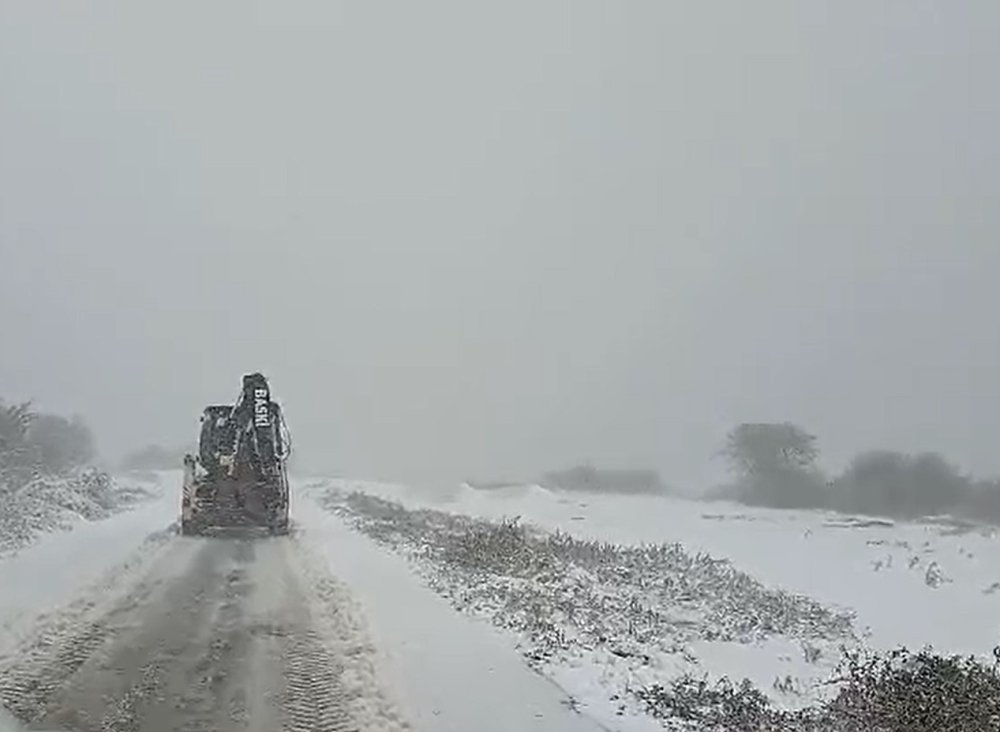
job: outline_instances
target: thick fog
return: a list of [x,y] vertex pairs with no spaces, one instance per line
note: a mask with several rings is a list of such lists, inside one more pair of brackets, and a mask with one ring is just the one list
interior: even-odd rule
[[0,14],[0,396],[87,418],[109,458],[151,442],[177,446],[194,441],[202,406],[235,398],[243,372],[262,370],[285,408],[301,465],[363,477],[429,480],[526,477],[588,459],[600,465],[655,467],[674,485],[705,486],[718,468],[711,460],[731,425],[744,420],[792,420],[818,434],[825,462],[836,466],[861,449],[936,450],[979,474],[1000,473],[1000,187],[1000,6],[993,2],[822,3],[480,2],[415,3],[6,3]]

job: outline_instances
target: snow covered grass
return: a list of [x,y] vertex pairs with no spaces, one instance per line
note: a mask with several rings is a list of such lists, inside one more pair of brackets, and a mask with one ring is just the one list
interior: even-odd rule
[[[563,532],[548,534],[506,519],[498,523],[426,509],[412,511],[389,501],[359,493],[344,494],[332,490],[322,499],[327,508],[342,515],[361,532],[414,560],[430,585],[460,610],[482,617],[515,634],[527,663],[580,696],[603,693],[619,714],[657,711],[648,694],[681,675],[706,671],[692,646],[706,642],[763,648],[774,642],[799,655],[799,665],[815,664],[820,657],[835,660],[838,644],[855,642],[850,617],[803,597],[767,588],[727,563],[703,554],[692,555],[675,543],[629,547],[576,539]],[[803,688],[803,680],[789,676],[767,679],[776,698],[799,696],[798,706],[823,694],[823,687]]]
[[610,639],[614,630],[625,627],[627,638],[643,645],[666,632],[680,642],[698,639],[752,642],[777,633],[803,639],[837,640],[852,637],[850,616],[827,609],[807,598],[769,589],[723,560],[687,553],[678,543],[631,547],[577,539],[562,531],[551,534],[527,528],[514,519],[495,523],[460,515],[427,510],[411,511],[377,497],[356,493],[343,497],[328,495],[328,505],[350,509],[355,526],[374,538],[430,562],[441,570],[438,580],[448,587],[476,583],[463,600],[473,605],[501,594],[508,612],[512,603],[533,604],[523,595],[540,590],[550,596],[537,598],[549,609],[548,613],[593,639]]
[[0,513],[0,557],[13,553],[33,543],[40,535],[70,528],[80,521],[94,521],[103,519],[159,495],[159,487],[155,480],[115,479],[108,474],[90,469],[66,477],[40,476],[18,487],[0,485],[0,499],[2,506]]
[[[623,545],[679,543],[689,551],[724,558],[765,585],[810,597],[827,607],[853,612],[856,630],[868,646],[886,651],[902,646],[918,648],[928,644],[941,654],[974,655],[991,664],[991,650],[1000,640],[1000,531],[995,527],[952,521],[909,522],[846,516],[829,512],[754,508],[722,501],[708,503],[671,497],[579,496],[528,486],[492,491],[479,491],[462,486],[434,493],[388,484],[336,481],[328,484],[346,491],[357,490],[401,503],[410,509],[430,508],[498,521],[513,515],[549,531],[566,531],[575,537]],[[744,650],[715,647],[703,649],[728,670],[738,666],[741,675],[752,675],[758,661],[745,658]]]

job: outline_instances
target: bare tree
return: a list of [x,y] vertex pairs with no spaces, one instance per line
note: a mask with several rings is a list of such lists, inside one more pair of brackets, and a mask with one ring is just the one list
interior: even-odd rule
[[744,501],[777,507],[811,507],[825,504],[825,482],[816,464],[819,454],[816,437],[799,426],[786,423],[743,423],[729,432],[722,452],[737,480],[737,493]]
[[767,475],[783,469],[813,469],[819,454],[815,436],[792,423],[744,423],[731,430],[727,436],[723,454],[728,460],[732,469],[742,478],[749,478],[758,475]]

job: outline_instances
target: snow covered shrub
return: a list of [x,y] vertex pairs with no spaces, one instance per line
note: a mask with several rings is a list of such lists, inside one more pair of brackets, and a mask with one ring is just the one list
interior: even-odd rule
[[131,485],[119,486],[105,473],[92,469],[86,469],[65,477],[39,475],[16,486],[8,485],[0,518],[0,553],[17,550],[31,543],[41,534],[67,528],[81,519],[92,521],[103,519],[141,500],[149,499],[151,493],[141,486]]
[[83,470],[69,478],[68,485],[93,507],[89,514],[84,514],[85,518],[100,518],[106,516],[115,509],[118,503],[118,498],[116,490],[110,475],[92,468]]
[[827,713],[846,732],[909,732],[915,730],[1000,730],[1000,677],[996,670],[971,657],[943,657],[924,651],[915,654],[903,648],[884,655],[856,652],[846,654],[840,668],[842,686],[837,696],[829,705]]
[[150,493],[140,486],[117,487],[108,474],[85,466],[94,454],[93,440],[90,430],[80,418],[67,419],[54,415],[34,413],[29,403],[9,405],[0,399],[0,547],[0,553],[17,550],[31,543],[40,534],[68,527],[77,520],[100,520],[130,504],[149,497]]
[[956,468],[935,452],[911,455],[885,450],[865,452],[855,457],[844,472],[833,484],[833,507],[843,511],[910,518],[935,515],[955,510],[972,496],[972,482]]
[[665,685],[654,685],[632,691],[652,717],[689,724],[691,729],[719,732],[981,732],[1000,729],[1000,676],[995,669],[973,658],[945,657],[926,651],[914,654],[903,648],[884,654],[867,651],[846,651],[834,681],[840,686],[835,698],[824,704],[795,712],[775,709],[767,698],[746,680],[736,685],[725,677],[714,684],[685,674]]
[[684,674],[665,685],[658,684],[638,689],[633,692],[644,706],[646,713],[658,719],[688,723],[690,729],[708,732],[762,732],[766,730],[780,729],[782,714],[774,710],[766,696],[745,679],[737,685],[725,677],[710,685],[707,679]]
[[525,528],[519,524],[519,518],[504,520],[498,524],[486,522],[476,522],[469,526],[453,540],[448,542],[442,554],[442,560],[472,571],[523,577],[535,575],[552,567],[551,556],[538,552],[528,538]]

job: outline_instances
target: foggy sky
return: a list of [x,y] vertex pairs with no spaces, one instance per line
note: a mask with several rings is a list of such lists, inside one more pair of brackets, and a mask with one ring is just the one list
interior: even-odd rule
[[234,399],[242,373],[262,369],[282,402],[303,464],[357,476],[422,480],[523,477],[588,458],[598,464],[656,466],[673,484],[702,485],[714,477],[711,458],[729,427],[740,420],[794,420],[819,435],[827,464],[836,467],[861,448],[935,449],[977,473],[1000,473],[1000,43],[1000,5],[994,2],[678,3],[523,0],[489,3],[449,2],[4,3],[0,16],[0,396],[87,417],[109,457],[153,441],[173,445],[194,441],[202,405]]

